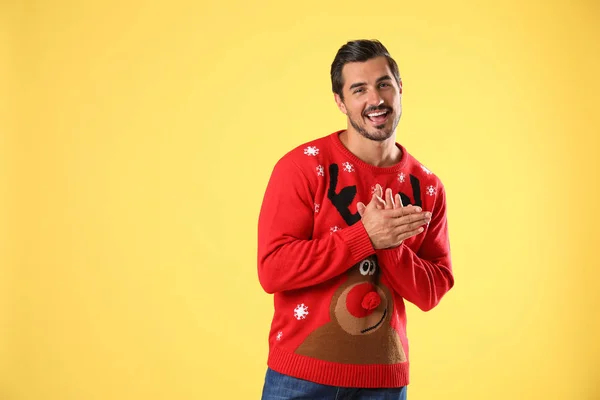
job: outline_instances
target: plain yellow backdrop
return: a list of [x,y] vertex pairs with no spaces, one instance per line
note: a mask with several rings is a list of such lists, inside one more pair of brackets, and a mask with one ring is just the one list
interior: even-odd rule
[[256,224],[263,193],[274,162],[292,147],[346,126],[330,91],[329,67],[338,48],[352,38],[379,38],[397,59],[404,82],[403,111],[397,140],[441,178],[447,187],[450,232],[456,285],[437,308],[425,314],[411,305],[408,312],[411,347],[410,400],[450,399],[600,399],[599,200],[600,6],[597,1],[365,1],[123,1],[4,1],[0,13],[0,400],[61,400],[258,399],[263,382],[273,298],[261,291],[256,274]]

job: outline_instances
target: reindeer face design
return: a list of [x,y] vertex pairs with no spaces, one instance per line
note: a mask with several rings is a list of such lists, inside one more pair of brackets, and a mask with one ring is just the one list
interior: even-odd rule
[[375,257],[369,257],[352,267],[347,273],[348,277],[336,291],[330,303],[330,322],[313,331],[295,352],[299,354],[309,356],[332,362],[362,364],[388,364],[406,361],[405,353],[397,333],[390,324],[393,308],[393,299],[390,290],[379,282],[378,266]]
[[388,298],[382,289],[375,285],[374,277],[377,267],[373,259],[367,259],[353,267],[345,287],[339,294],[333,310],[333,316],[343,330],[352,335],[358,335],[371,334],[381,327],[388,313]]

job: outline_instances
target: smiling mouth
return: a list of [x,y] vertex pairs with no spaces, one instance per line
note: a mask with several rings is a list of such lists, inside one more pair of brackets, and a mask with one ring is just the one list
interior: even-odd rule
[[365,118],[372,122],[375,125],[380,125],[385,124],[391,112],[390,110],[380,110],[371,112],[365,114]]
[[387,307],[384,311],[382,316],[379,322],[373,326],[370,327],[360,331],[362,332],[360,333],[365,333],[374,329],[378,327],[384,320],[386,316],[387,312]]

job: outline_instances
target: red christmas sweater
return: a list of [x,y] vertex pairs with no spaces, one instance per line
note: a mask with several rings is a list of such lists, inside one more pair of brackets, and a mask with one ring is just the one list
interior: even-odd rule
[[[297,147],[280,159],[274,168],[265,193],[258,224],[258,274],[264,291],[274,294],[274,315],[269,337],[268,367],[281,373],[326,385],[369,388],[406,386],[409,382],[409,348],[406,333],[405,299],[425,311],[432,309],[453,285],[453,279],[447,226],[445,192],[440,180],[399,145],[402,155],[400,162],[392,167],[380,168],[361,161],[342,144],[339,138],[340,131]],[[369,203],[376,184],[400,194],[404,205],[413,204],[433,213],[431,221],[420,234],[404,241],[399,247],[375,251],[357,211],[357,202]]]

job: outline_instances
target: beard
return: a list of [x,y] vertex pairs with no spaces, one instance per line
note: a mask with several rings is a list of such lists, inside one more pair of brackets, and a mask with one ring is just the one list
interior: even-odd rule
[[[368,130],[364,123],[359,123],[359,120],[355,120],[352,115],[348,114],[348,118],[353,128],[362,136],[370,140],[381,142],[386,140],[390,138],[393,134],[399,122],[401,115],[401,111],[394,116],[391,127],[386,129],[386,124],[375,126],[373,130]],[[376,110],[370,110],[367,112],[378,111]],[[388,110],[391,112],[391,109],[385,109]],[[364,118],[369,118],[365,116]]]

